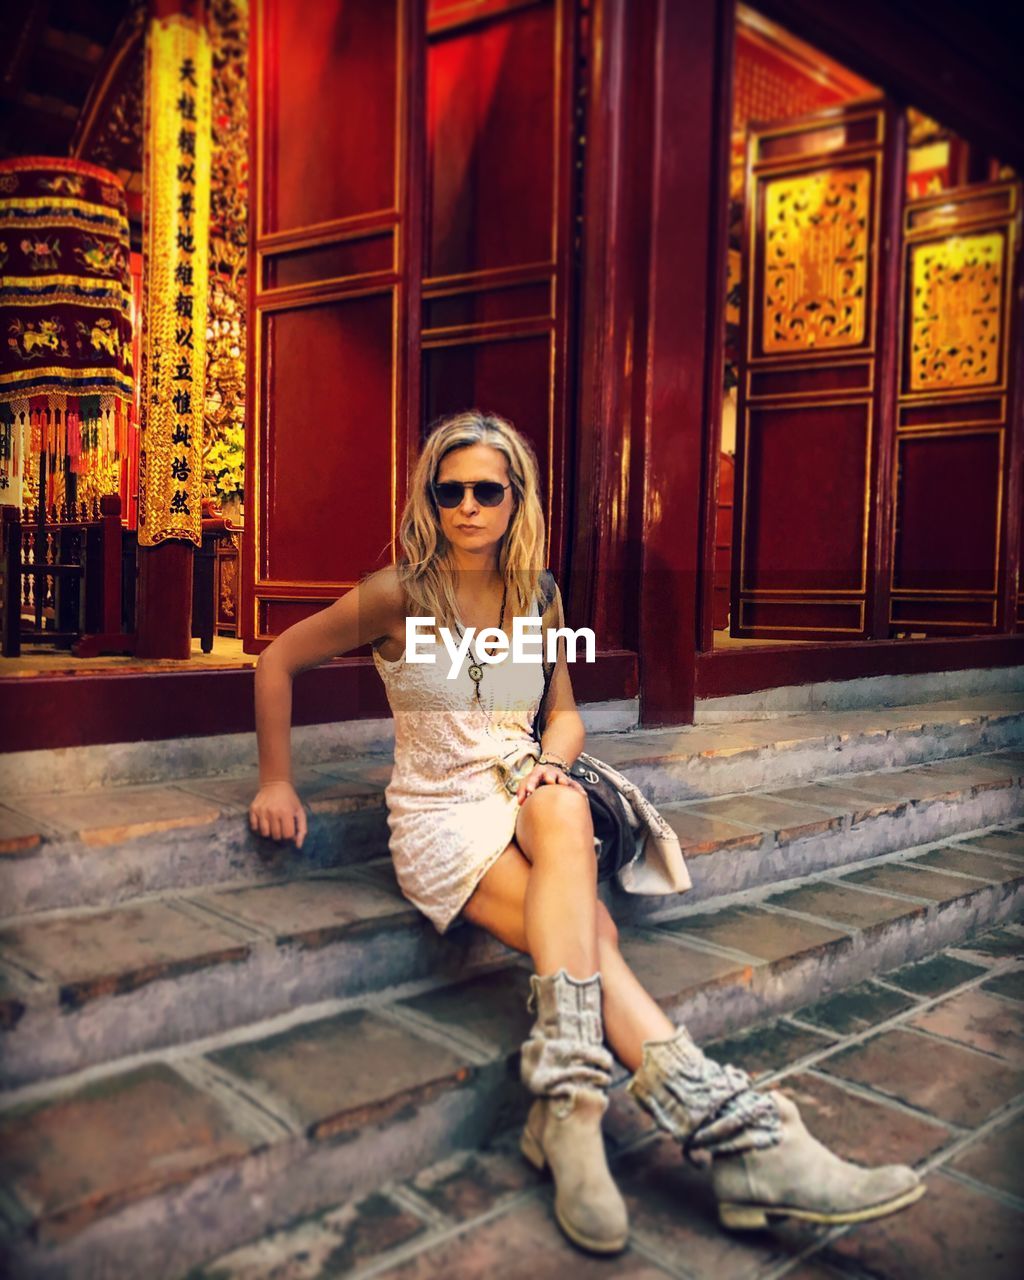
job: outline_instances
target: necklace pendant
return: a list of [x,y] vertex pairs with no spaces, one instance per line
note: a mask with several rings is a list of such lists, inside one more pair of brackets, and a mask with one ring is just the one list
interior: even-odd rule
[[482,679],[483,673],[482,667],[478,664],[474,664],[468,667],[468,673],[470,677],[475,683],[480,681]]

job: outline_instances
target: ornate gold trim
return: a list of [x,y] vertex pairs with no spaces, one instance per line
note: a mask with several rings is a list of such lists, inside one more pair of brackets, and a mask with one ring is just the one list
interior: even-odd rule
[[173,538],[200,544],[208,300],[211,134],[212,48],[207,28],[182,14],[151,20],[146,34],[145,125],[144,177],[146,182],[144,240],[146,276],[140,420],[138,545],[152,546]]
[[[740,615],[739,628],[755,629],[760,633],[771,631],[797,631],[860,634],[864,628],[865,609],[866,603],[863,597],[847,598],[842,600],[819,598],[820,592],[813,597],[786,599],[759,600],[755,597],[745,594],[739,599]],[[798,607],[819,605],[830,606],[845,604],[858,609],[858,625],[854,627],[846,627],[826,625],[807,626],[791,624],[759,624],[744,620],[744,608],[757,603],[791,604]]]
[[[990,617],[988,621],[971,620],[908,618],[895,618],[890,609],[889,626],[902,629],[915,626],[929,629],[948,628],[973,629],[979,627],[996,627],[998,619],[998,599],[979,598],[976,602],[990,606]],[[942,597],[934,596],[935,601],[941,602]],[[893,599],[902,599],[900,595]]]
[[[881,195],[879,178],[881,157],[876,150],[863,157],[844,157],[828,168],[838,172],[856,165],[867,165],[870,171],[870,209],[866,231],[867,245],[866,271],[865,330],[860,343],[843,348],[816,348],[800,351],[766,352],[763,348],[763,325],[759,313],[755,320],[756,287],[765,272],[765,243],[758,233],[766,181],[776,175],[749,171],[746,195],[750,209],[745,288],[745,304],[747,317],[745,362],[748,367],[763,367],[765,363],[797,358],[825,362],[829,360],[865,358],[876,354],[876,312],[879,283],[878,278],[879,245],[878,240]],[[794,177],[817,172],[826,164],[826,157],[800,157],[800,164],[789,165],[777,173]],[[755,338],[762,343],[755,353]]]
[[[814,114],[814,118],[790,123],[781,123],[774,128],[770,127],[753,131],[758,147],[766,139],[778,138],[813,132],[821,132],[873,119],[877,126],[875,139],[868,140],[859,139],[849,146],[869,150],[878,150],[885,144],[885,112],[880,106],[872,107],[865,105],[864,109],[851,112],[841,103],[833,107],[824,108]],[[842,154],[845,158],[845,148],[828,148],[812,154],[819,156]],[[755,167],[771,162],[754,153],[753,162]],[[790,161],[796,157],[787,157]]]
[[87,225],[94,226],[96,221],[113,224],[119,229],[127,227],[128,221],[126,214],[113,208],[109,205],[90,202],[80,197],[27,197],[12,196],[0,198],[0,213],[6,217],[19,208],[30,209],[44,208],[51,209],[65,209],[82,216],[88,213],[93,220]]
[[[101,378],[108,382],[118,378],[127,385],[123,391],[105,389],[92,393],[82,390],[78,395],[122,395],[127,401],[132,398],[132,379],[118,370],[109,367],[105,368],[74,368],[74,375],[77,380],[92,378]],[[5,378],[13,382],[35,381],[42,377],[67,378],[69,372],[67,366],[39,366],[22,370],[13,370],[5,374]],[[63,394],[67,394],[66,385],[63,390]]]
[[[875,360],[860,359],[846,363],[830,360],[815,361],[813,365],[808,361],[789,367],[780,367],[776,360],[763,360],[757,364],[748,364],[746,369],[747,381],[744,397],[746,404],[758,407],[795,403],[812,399],[815,404],[833,404],[832,396],[847,401],[851,395],[871,397],[875,390]],[[865,367],[869,375],[865,384],[857,387],[813,388],[798,392],[751,392],[750,385],[752,373],[762,373],[768,370],[785,373],[813,372],[817,365],[829,370]]]

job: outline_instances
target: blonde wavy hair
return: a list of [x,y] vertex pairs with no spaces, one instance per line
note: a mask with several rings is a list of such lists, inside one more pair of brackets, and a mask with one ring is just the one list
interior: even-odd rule
[[532,446],[506,419],[474,409],[443,418],[433,425],[426,439],[413,474],[409,496],[399,524],[399,540],[404,556],[397,561],[398,574],[414,614],[435,617],[437,626],[454,627],[457,610],[449,543],[442,531],[432,488],[444,456],[451,450],[475,444],[489,445],[505,456],[515,506],[499,550],[498,569],[508,589],[509,616],[527,615],[538,592],[538,581],[544,566],[545,522],[540,500],[539,468]]

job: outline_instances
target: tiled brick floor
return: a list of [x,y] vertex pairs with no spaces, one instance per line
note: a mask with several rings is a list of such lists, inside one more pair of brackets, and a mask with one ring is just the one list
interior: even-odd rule
[[[706,1049],[714,1056],[745,1066],[763,1083],[779,1084],[797,1101],[809,1130],[845,1157],[864,1163],[910,1162],[925,1175],[929,1191],[917,1204],[884,1220],[831,1229],[780,1223],[766,1231],[732,1234],[719,1227],[707,1176],[683,1163],[675,1144],[658,1131],[621,1088],[614,1094],[604,1124],[611,1165],[630,1209],[632,1233],[628,1250],[612,1259],[583,1255],[560,1236],[551,1213],[552,1188],[518,1156],[516,1132],[506,1132],[488,1150],[462,1153],[361,1199],[315,1215],[209,1263],[192,1280],[302,1280],[341,1275],[389,1280],[570,1279],[604,1276],[633,1280],[670,1276],[680,1280],[855,1280],[869,1275],[877,1280],[999,1280],[1024,1274],[1024,1075],[1020,1045],[1024,1028],[1024,926],[1010,924],[981,935],[927,961],[887,974]],[[483,1007],[479,1031],[485,1038],[492,1030]],[[455,1061],[435,1065],[450,1072]]]

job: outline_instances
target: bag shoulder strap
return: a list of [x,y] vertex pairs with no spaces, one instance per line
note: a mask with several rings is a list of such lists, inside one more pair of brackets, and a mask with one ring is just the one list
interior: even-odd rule
[[547,660],[548,646],[547,636],[549,628],[559,626],[558,593],[554,575],[546,569],[541,572],[539,581],[542,628],[541,629],[542,659],[544,674],[544,687],[536,719],[538,742],[542,734],[546,712],[546,702],[555,664]]

